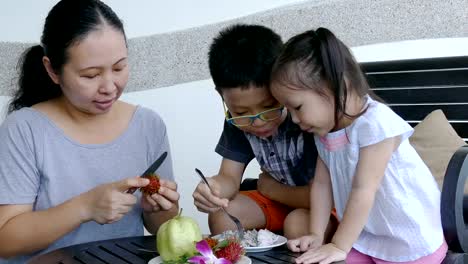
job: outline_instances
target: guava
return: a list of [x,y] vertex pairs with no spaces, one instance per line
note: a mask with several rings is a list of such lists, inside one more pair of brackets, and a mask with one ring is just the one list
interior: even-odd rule
[[194,256],[197,252],[195,246],[196,242],[200,241],[202,237],[200,228],[197,222],[193,218],[181,215],[182,210],[180,210],[179,214],[161,225],[157,233],[157,250],[161,257],[165,261],[176,260],[185,255],[188,256]]

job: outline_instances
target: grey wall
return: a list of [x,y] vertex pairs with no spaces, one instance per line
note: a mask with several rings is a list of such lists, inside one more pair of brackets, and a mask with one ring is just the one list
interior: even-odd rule
[[[154,35],[129,40],[131,68],[131,77],[126,91],[133,91],[149,89],[209,78],[206,55],[209,44],[218,31],[228,25],[239,22],[261,24],[271,27],[282,35],[285,40],[293,35],[303,31],[321,26],[329,28],[340,38],[350,46],[414,39],[464,37],[468,37],[468,0],[314,0],[310,0],[302,3],[271,10],[229,21],[172,33]],[[0,95],[8,95],[14,87],[16,74],[15,69],[19,55],[26,47],[34,43],[10,43],[0,42]]]

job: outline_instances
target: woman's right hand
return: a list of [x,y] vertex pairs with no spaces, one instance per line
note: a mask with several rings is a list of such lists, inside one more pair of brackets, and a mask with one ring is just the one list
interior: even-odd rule
[[220,191],[221,189],[219,184],[214,177],[208,177],[207,180],[210,186],[213,191],[211,191],[205,183],[201,181],[197,186],[192,196],[193,196],[194,200],[194,204],[200,212],[210,213],[219,210],[221,206],[227,208],[229,200],[225,198],[220,198]]
[[320,247],[323,243],[323,237],[314,234],[310,234],[310,235],[303,236],[299,238],[290,240],[287,243],[287,245],[290,250],[294,252],[304,252],[308,250],[313,249]]
[[109,224],[119,220],[132,209],[137,202],[137,197],[131,194],[125,192],[132,187],[140,188],[149,184],[149,180],[141,177],[131,177],[115,182],[98,186],[83,194],[79,197],[82,207],[82,216],[83,222],[94,221],[100,224]]

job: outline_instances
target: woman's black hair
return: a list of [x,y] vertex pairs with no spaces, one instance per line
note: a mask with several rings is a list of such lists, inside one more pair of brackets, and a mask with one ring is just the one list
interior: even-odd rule
[[18,88],[15,92],[8,108],[8,112],[10,113],[23,107],[29,107],[35,104],[58,97],[62,94],[60,86],[54,83],[49,76],[43,64],[42,60],[44,56],[48,56],[52,68],[57,74],[61,73],[63,67],[69,59],[68,48],[84,39],[90,32],[98,29],[105,24],[110,26],[119,31],[125,36],[123,24],[119,18],[110,7],[101,1],[97,0],[61,0],[51,9],[46,18],[41,38],[41,43],[26,50],[22,55],[18,63],[17,68],[19,72]]

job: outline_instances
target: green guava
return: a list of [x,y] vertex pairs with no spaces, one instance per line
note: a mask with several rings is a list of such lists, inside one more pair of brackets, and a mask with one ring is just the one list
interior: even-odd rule
[[156,244],[158,252],[164,261],[176,260],[185,255],[191,256],[198,252],[195,247],[196,242],[200,241],[202,238],[200,227],[194,219],[186,216],[181,216],[182,209],[178,215],[162,224],[157,233],[157,244]]

